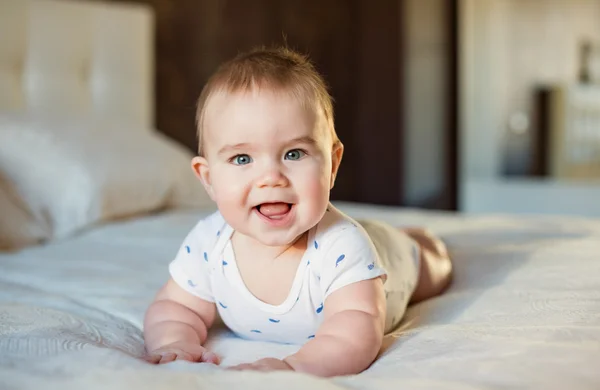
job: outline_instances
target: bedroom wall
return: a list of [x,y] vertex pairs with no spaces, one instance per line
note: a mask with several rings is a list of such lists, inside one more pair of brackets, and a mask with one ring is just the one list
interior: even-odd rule
[[528,176],[532,166],[530,152],[536,129],[534,110],[535,89],[542,84],[577,83],[579,68],[579,46],[585,38],[600,43],[600,0],[460,0],[460,81],[460,157],[459,209],[468,212],[512,212],[582,214],[599,213],[597,198],[599,187],[597,181],[576,182]]
[[290,2],[275,0],[244,1],[136,0],[153,6],[156,12],[156,94],[156,122],[159,129],[193,150],[196,146],[193,121],[196,99],[204,83],[218,64],[239,52],[259,44],[282,43],[284,33],[291,46],[309,53],[329,83],[335,100],[337,130],[345,145],[344,161],[332,194],[333,199],[383,204],[452,209],[456,207],[456,190],[455,133],[452,100],[457,100],[449,82],[453,73],[448,57],[452,36],[449,32],[449,4],[455,4],[457,0],[383,0],[375,2],[364,0],[341,0]]
[[153,6],[156,12],[157,94],[157,127],[194,151],[197,147],[194,127],[195,103],[203,85],[219,64],[238,53],[258,45],[281,44],[285,39],[291,47],[308,53],[331,87],[336,113],[336,129],[345,146],[344,160],[332,193],[332,199],[394,205],[402,204],[403,173],[401,156],[403,126],[402,83],[402,52],[399,16],[402,11],[398,0],[382,0],[375,2],[364,0],[308,0],[300,2],[291,2],[275,0],[218,0],[137,0]]
[[[468,83],[461,87],[468,95],[463,105],[466,131],[463,135],[465,163],[461,170],[469,177],[492,178],[506,173],[525,174],[529,168],[529,151],[531,147],[533,123],[533,91],[536,86],[550,83],[577,82],[579,66],[579,45],[585,37],[600,43],[600,0],[463,0],[462,7],[463,17],[473,21],[469,26],[464,26],[463,35],[470,49],[463,53],[465,66],[463,79]],[[529,124],[525,129],[519,126],[524,117]]]
[[[577,83],[580,67],[580,47],[583,41],[587,39],[600,44],[600,0],[545,1],[537,0],[513,0],[506,3],[501,28],[505,33],[505,46],[503,60],[507,84],[503,99],[502,116],[506,119],[502,172],[512,174],[528,174],[534,163],[530,150],[534,147],[535,137],[531,132],[536,124],[533,104],[532,91],[537,85],[560,83]],[[529,117],[531,124],[530,131],[521,132],[513,123],[520,114]]]

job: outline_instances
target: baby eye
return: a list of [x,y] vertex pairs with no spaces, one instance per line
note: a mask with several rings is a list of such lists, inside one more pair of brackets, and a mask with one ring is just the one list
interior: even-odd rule
[[236,165],[245,165],[250,163],[251,161],[252,163],[252,159],[249,155],[245,154],[235,155],[231,160],[231,162]]
[[295,149],[287,152],[285,156],[285,159],[290,160],[298,160],[306,155],[307,154],[303,151],[299,149]]

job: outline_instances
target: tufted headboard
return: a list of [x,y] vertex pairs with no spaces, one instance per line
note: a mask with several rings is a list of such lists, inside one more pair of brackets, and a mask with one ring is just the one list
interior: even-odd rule
[[154,16],[151,8],[143,5],[80,0],[0,0],[0,111],[21,111],[31,113],[48,113],[61,115],[94,116],[123,119],[140,125],[149,126],[154,125]]

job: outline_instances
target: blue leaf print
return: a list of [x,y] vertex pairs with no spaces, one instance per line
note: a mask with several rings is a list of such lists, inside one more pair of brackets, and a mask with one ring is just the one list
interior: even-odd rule
[[321,303],[321,305],[316,309],[316,313],[319,314],[322,312],[324,305],[323,307],[323,303]]
[[227,264],[229,263],[224,260],[222,260],[222,262],[223,266],[229,265]]
[[308,336],[308,339],[312,339],[315,338],[315,335],[312,335]]
[[374,263],[370,263],[367,267],[369,270],[373,270],[374,268]]
[[344,260],[345,256],[343,253],[342,255],[340,255],[336,261],[336,266],[335,264],[336,268],[338,266],[340,262]]
[[255,329],[254,329],[249,332],[256,333],[262,333],[262,331]]
[[188,280],[187,282],[189,286],[193,288],[198,286],[196,285],[198,284],[195,284],[192,280]]
[[217,237],[220,236],[220,232],[221,233],[219,229],[216,234]]
[[308,259],[307,266],[310,265],[310,260],[309,261]]
[[270,318],[269,317],[269,321],[273,323],[279,323],[280,321],[281,320]]
[[220,302],[218,302],[221,307],[225,309],[227,309],[228,306],[224,305],[223,303],[219,301]]
[[208,262],[208,257],[207,252],[204,252],[203,254],[204,260]]
[[318,249],[319,246],[317,241],[315,239],[314,244],[314,248],[317,249]]
[[188,254],[192,251],[191,250],[189,246],[185,246],[186,251]]

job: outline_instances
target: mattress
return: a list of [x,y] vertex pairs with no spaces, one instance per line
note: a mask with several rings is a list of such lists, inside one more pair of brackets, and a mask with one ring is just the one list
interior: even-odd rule
[[267,373],[225,371],[227,366],[268,356],[283,357],[295,351],[297,347],[238,339],[221,326],[210,332],[209,347],[223,357],[223,366],[179,362],[154,367],[137,358],[143,353],[142,322],[144,312],[168,274],[167,266],[188,230],[202,217],[213,210],[177,210],[99,225],[71,238],[18,252],[0,254],[0,389],[26,388],[145,389],[173,388],[182,389],[227,388],[254,389],[391,389],[558,388],[599,389],[600,381],[600,220],[578,218],[492,215],[474,216],[342,203],[335,205],[355,218],[381,219],[398,226],[425,226],[443,237],[448,245],[456,267],[452,286],[444,295],[410,307],[399,329],[386,337],[380,357],[368,370],[358,375],[325,379],[293,372]]

